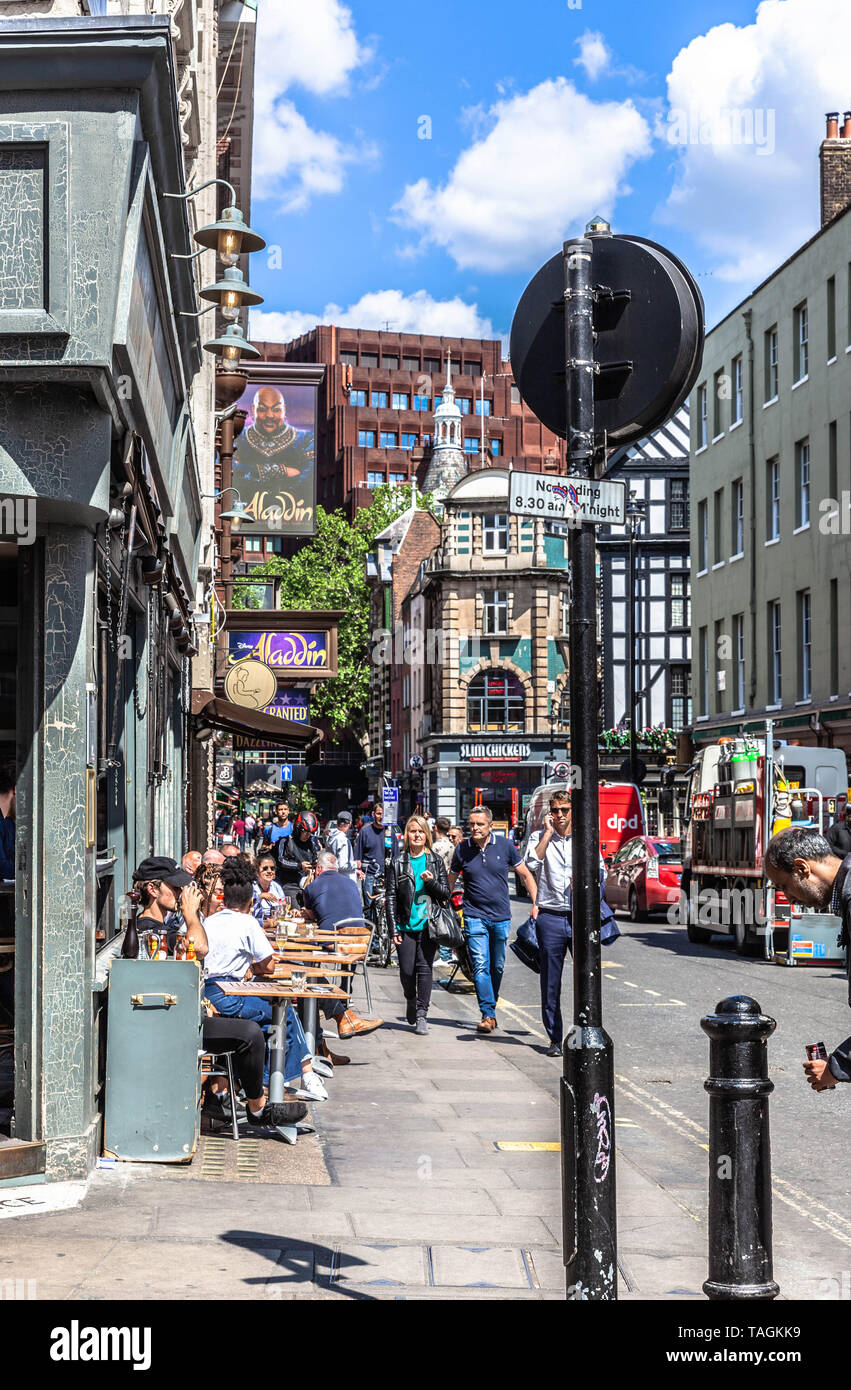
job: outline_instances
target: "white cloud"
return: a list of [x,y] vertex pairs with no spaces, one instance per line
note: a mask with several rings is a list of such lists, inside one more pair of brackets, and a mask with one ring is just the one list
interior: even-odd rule
[[334,303],[327,304],[320,315],[297,311],[275,311],[251,310],[250,337],[257,341],[288,342],[320,324],[332,324],[362,328],[383,329],[388,321],[392,332],[491,339],[496,337],[491,320],[480,315],[476,305],[465,302],[458,296],[444,300],[436,300],[424,289],[408,295],[394,288],[365,293],[357,302],[345,309]]
[[567,233],[579,229],[595,212],[610,216],[618,196],[627,191],[624,180],[630,166],[651,151],[650,127],[630,100],[594,102],[563,78],[545,81],[528,92],[497,103],[489,111],[490,130],[461,153],[445,184],[435,188],[424,178],[406,187],[394,210],[398,221],[417,230],[425,240],[445,247],[459,266],[498,271],[528,268],[555,249]]
[[312,128],[286,94],[296,85],[322,97],[345,93],[352,73],[371,59],[373,52],[356,38],[351,11],[336,0],[311,0],[306,6],[293,3],[265,4],[259,7],[255,67],[253,197],[259,200],[275,199],[281,213],[302,210],[315,195],[339,193],[345,183],[346,166],[376,158],[376,148],[360,136],[344,143],[334,135]]
[[612,53],[603,36],[599,31],[586,30],[575,42],[579,46],[580,54],[574,61],[574,65],[583,68],[589,80],[594,81],[611,67]]
[[694,39],[676,56],[667,79],[669,111],[657,130],[675,152],[675,181],[660,218],[686,230],[716,259],[715,276],[749,290],[819,227],[817,150],[824,133],[824,113],[847,102],[848,53],[851,49],[851,7],[846,0],[763,0],[754,23],[740,28],[727,22]]

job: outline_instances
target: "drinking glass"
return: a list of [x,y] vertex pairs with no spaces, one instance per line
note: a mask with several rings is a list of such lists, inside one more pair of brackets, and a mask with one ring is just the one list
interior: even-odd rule
[[304,990],[307,978],[305,970],[301,969],[293,969],[291,973],[291,981],[293,991],[298,992]]

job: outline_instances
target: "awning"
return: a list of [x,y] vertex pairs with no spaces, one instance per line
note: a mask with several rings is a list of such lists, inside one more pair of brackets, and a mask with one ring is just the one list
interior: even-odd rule
[[192,714],[200,715],[211,725],[232,734],[263,739],[264,746],[308,748],[322,739],[322,731],[313,726],[301,724],[217,698],[211,692],[195,690],[192,697]]

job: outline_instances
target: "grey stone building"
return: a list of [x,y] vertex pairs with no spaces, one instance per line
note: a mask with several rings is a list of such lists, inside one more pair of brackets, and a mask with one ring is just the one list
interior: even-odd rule
[[851,114],[840,131],[834,113],[820,151],[822,200],[820,229],[707,335],[702,374],[691,398],[691,535],[694,737],[700,744],[741,728],[757,730],[767,713],[775,720],[778,737],[851,749],[851,524],[848,504],[851,493]]
[[184,851],[190,671],[199,564],[211,563],[212,533],[202,494],[212,492],[213,368],[203,368],[197,311],[198,263],[190,260],[192,227],[215,219],[215,192],[195,204],[164,197],[215,173],[215,4],[170,4],[170,16],[123,12],[92,16],[93,5],[31,5],[36,17],[5,20],[0,35],[0,481],[3,592],[0,685],[3,755],[17,761],[16,876],[4,893],[15,947],[13,1038],[15,1065],[13,1116],[0,1123],[0,1181],[42,1171],[50,1178],[84,1176],[99,1151],[103,1090],[101,983],[106,959],[122,924],[119,906],[136,863],[150,852],[179,855]]
[[424,787],[428,812],[463,822],[475,803],[490,805],[496,822],[506,824],[521,815],[532,791],[544,778],[547,761],[566,758],[569,715],[567,696],[568,607],[567,540],[544,521],[508,515],[509,470],[488,467],[463,476],[445,496],[440,544],[415,582],[427,603],[428,630],[449,637],[435,657],[411,665],[411,681],[422,679],[424,722],[410,746],[424,757]]

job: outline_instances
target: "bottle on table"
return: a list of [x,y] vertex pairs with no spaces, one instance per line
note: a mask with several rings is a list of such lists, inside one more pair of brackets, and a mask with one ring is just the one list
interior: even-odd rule
[[131,919],[125,931],[124,939],[122,947],[122,957],[128,959],[138,959],[139,955],[140,943],[134,916]]

